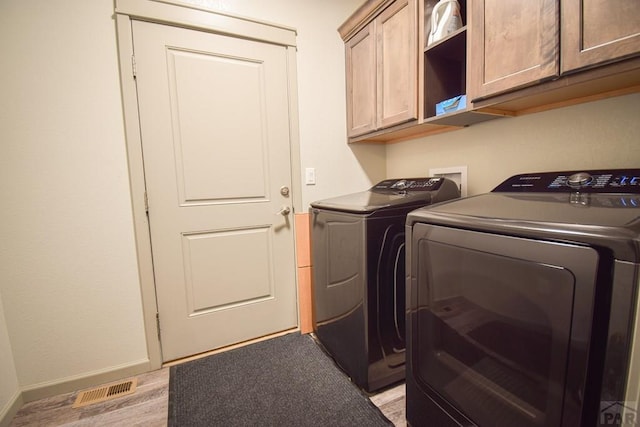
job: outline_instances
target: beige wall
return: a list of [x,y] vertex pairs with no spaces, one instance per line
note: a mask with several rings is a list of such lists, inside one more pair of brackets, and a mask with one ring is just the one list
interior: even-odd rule
[[387,146],[387,173],[389,177],[426,175],[430,168],[457,166],[468,166],[468,196],[489,191],[502,181],[512,175],[524,172],[583,169],[640,167],[640,94],[633,94],[519,117],[494,120],[451,132],[394,144]]
[[100,372],[145,362],[147,355],[141,312],[141,302],[133,232],[118,72],[116,41],[112,0],[91,1],[63,0],[52,2],[24,2],[17,0],[5,0],[0,3],[0,48],[3,58],[0,74],[1,109],[0,186],[2,237],[0,263],[0,291],[19,385],[25,390]]

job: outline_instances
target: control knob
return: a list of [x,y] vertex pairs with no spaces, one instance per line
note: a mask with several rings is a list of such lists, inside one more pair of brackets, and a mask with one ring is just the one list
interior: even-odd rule
[[593,181],[593,177],[589,173],[583,172],[578,172],[568,177],[567,182],[568,186],[578,189],[586,186]]
[[401,180],[397,182],[396,183],[394,186],[395,187],[398,189],[403,190],[407,188],[408,186],[408,184],[406,180]]

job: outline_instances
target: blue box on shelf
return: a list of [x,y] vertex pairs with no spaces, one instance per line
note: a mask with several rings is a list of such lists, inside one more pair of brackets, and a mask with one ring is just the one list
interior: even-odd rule
[[441,115],[457,111],[464,110],[466,107],[466,95],[459,95],[457,96],[440,102],[436,104],[436,115]]

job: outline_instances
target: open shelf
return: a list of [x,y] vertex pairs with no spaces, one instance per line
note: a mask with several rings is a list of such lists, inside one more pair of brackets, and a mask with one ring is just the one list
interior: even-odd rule
[[440,102],[457,96],[466,94],[466,28],[462,28],[451,36],[428,47],[424,54],[424,73],[425,89],[424,104],[425,119],[436,116],[436,104]]
[[[442,39],[428,45],[425,39],[424,54],[424,96],[423,101],[424,121],[431,120],[436,117],[436,104],[466,93],[466,66],[467,32],[466,20],[467,0],[458,0],[462,22],[462,26]],[[435,6],[432,0],[425,0],[425,10],[432,10]],[[432,16],[426,15],[424,20],[430,20]]]
[[[460,109],[436,116],[436,105],[441,102],[462,95],[466,95],[467,81],[467,0],[458,0],[462,19],[463,26],[440,40],[424,47],[424,90],[423,107],[424,115],[423,119],[424,123],[461,127],[501,117],[504,114],[490,114],[467,109],[471,100],[466,99],[466,106]],[[425,0],[425,7],[430,4],[432,0]]]
[[467,26],[462,27],[444,38],[429,45],[425,47],[424,51],[440,51],[440,55],[447,55],[448,50],[455,50],[451,52],[451,55],[454,55],[458,57],[462,54],[463,58],[466,53],[465,50],[461,52],[454,49],[459,48],[465,49],[466,44],[461,46],[459,41],[451,44],[450,40],[459,40],[462,33],[466,38],[466,32]]

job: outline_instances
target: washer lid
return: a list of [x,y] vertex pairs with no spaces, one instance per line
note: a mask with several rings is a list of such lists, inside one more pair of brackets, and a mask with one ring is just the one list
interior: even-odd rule
[[[315,208],[362,214],[371,213],[383,209],[389,209],[415,206],[416,208],[432,203],[447,178],[426,177],[428,178],[416,178],[394,179],[385,180],[373,186],[370,190],[313,202],[310,205]],[[448,192],[452,186],[447,186]],[[458,197],[453,195],[446,198]]]

